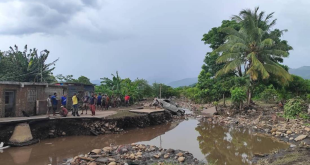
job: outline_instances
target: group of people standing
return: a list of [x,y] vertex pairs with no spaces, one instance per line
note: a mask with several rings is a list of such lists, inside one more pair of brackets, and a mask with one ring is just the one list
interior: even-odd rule
[[[47,99],[47,115],[49,116],[50,111],[52,110],[53,114],[53,116],[56,116],[56,112],[58,108],[57,109],[58,104],[57,93],[53,93],[55,94],[53,96],[49,95]],[[67,98],[65,94],[61,97],[61,110],[59,112],[60,115],[64,117],[66,117],[68,113],[68,110],[65,108],[67,103]]]
[[[112,96],[112,98],[105,94],[103,96],[100,92],[98,96],[97,95],[93,93],[92,92],[90,96],[86,94],[82,98],[82,111],[81,116],[84,112],[84,109],[86,114],[87,114],[88,107],[93,115],[91,116],[95,116],[95,112],[97,108],[108,110],[110,106],[117,107],[119,107],[121,103],[121,98]],[[57,93],[53,93],[55,94],[53,96],[49,95],[47,99],[47,115],[49,116],[50,111],[52,110],[53,111],[53,115],[54,117],[57,110],[58,101],[57,97]],[[72,98],[72,109],[73,107],[72,114],[74,116],[80,116],[78,112],[80,99],[75,92]],[[69,111],[65,108],[67,103],[67,98],[64,94],[61,98],[61,109],[59,113],[62,117],[66,117]],[[130,96],[126,95],[124,99],[125,101],[125,105],[128,106],[129,104]]]

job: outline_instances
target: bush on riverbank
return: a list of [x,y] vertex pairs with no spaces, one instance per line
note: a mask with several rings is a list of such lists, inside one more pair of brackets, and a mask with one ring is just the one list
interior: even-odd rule
[[239,106],[239,108],[241,111],[243,102],[246,98],[246,92],[242,89],[243,88],[237,87],[231,90],[231,98],[234,103]]
[[304,100],[298,98],[296,99],[289,99],[285,105],[284,108],[284,117],[290,119],[294,118],[299,115],[304,116],[305,110],[306,112],[307,105],[306,105]]

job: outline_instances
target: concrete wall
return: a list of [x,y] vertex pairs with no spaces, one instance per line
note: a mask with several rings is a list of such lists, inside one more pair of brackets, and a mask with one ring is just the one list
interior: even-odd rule
[[39,98],[43,98],[45,94],[44,93],[44,87],[46,86],[30,86],[32,85],[21,87],[18,85],[0,85],[0,117],[5,117],[5,91],[14,91],[15,93],[15,104],[14,108],[15,114],[16,117],[23,116],[22,111],[24,111],[28,113],[29,114],[34,115],[36,110],[35,108],[36,106],[36,100]]
[[[67,108],[71,110],[72,102],[72,96],[74,92],[78,93],[81,101],[83,95],[84,96],[85,91],[89,91],[86,93],[94,92],[94,86],[85,85],[73,85],[69,87],[67,86],[59,86],[51,85],[53,86],[41,85],[26,85],[22,86],[18,84],[0,84],[0,117],[5,117],[5,91],[9,90],[15,92],[15,104],[14,109],[16,118],[23,116],[22,111],[26,112],[30,115],[34,115],[45,114],[44,109],[48,110],[45,103],[48,96],[57,93],[59,101],[63,95],[63,94],[67,94]],[[37,105],[37,100],[39,101]]]
[[[23,88],[19,85],[14,85],[0,84],[0,117],[5,117],[5,91],[14,91],[15,93],[15,104],[14,108],[16,117],[20,117],[23,116],[22,111],[26,112],[30,115],[36,115],[37,109],[37,105],[36,100],[46,101],[47,98],[49,94],[53,95],[56,91],[59,97],[58,96],[59,100],[60,98],[66,90],[66,88],[62,86],[61,87],[55,86],[47,87],[43,85],[25,85]],[[47,110],[46,104],[40,104],[40,105],[45,107],[43,107],[38,108],[41,110],[45,109]]]
[[47,95],[43,98],[46,100],[49,94],[50,95],[54,95],[54,93],[58,93],[57,94],[59,100],[63,95],[64,94],[66,94],[66,87],[60,86],[50,86],[46,88],[45,89],[45,95]]

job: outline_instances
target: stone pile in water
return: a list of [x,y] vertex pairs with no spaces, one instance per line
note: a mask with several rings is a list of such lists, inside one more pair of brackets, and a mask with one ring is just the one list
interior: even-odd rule
[[168,163],[179,164],[177,163],[186,164],[201,164],[191,153],[179,150],[169,149],[163,149],[155,146],[139,144],[132,144],[130,145],[122,145],[109,147],[105,147],[101,149],[94,149],[86,155],[80,155],[68,160],[66,164],[77,165],[113,165],[148,164],[164,164]]

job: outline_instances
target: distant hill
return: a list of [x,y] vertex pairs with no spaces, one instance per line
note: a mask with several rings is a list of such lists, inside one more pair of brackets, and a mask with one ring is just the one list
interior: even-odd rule
[[194,84],[198,82],[198,78],[185,78],[185,79],[174,81],[167,84],[167,85],[172,87],[175,88],[183,86],[189,86]]
[[292,74],[299,76],[305,79],[310,79],[310,66],[304,66],[299,68],[293,69],[290,68],[289,70],[289,73]]

